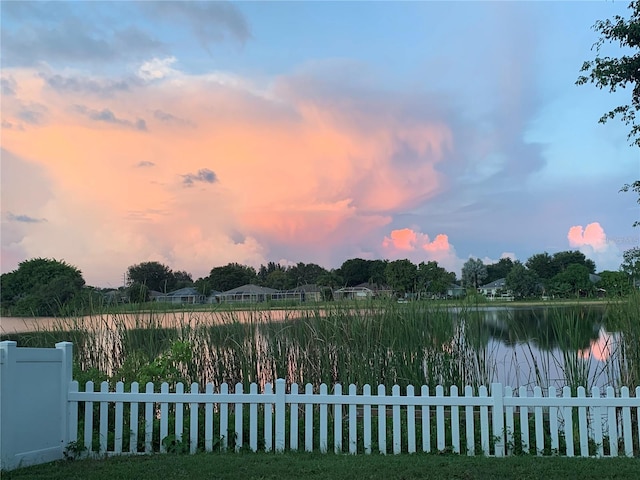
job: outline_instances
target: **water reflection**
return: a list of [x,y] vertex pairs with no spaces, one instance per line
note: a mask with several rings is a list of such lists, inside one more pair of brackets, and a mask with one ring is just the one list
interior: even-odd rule
[[[604,328],[604,310],[600,308],[508,308],[490,307],[468,310],[427,311],[406,309],[397,311],[344,309],[331,311],[277,310],[184,312],[121,314],[65,319],[2,319],[3,334],[18,330],[33,332],[52,328],[59,334],[54,341],[71,340],[81,354],[80,365],[84,368],[94,367],[110,373],[122,368],[124,362],[129,360],[131,371],[167,352],[176,340],[189,342],[193,349],[194,363],[184,368],[185,376],[200,383],[273,382],[278,376],[297,383],[372,383],[486,385],[494,381],[515,387],[582,385],[586,387],[615,384],[618,379],[615,350],[620,338]],[[51,336],[44,345],[24,345],[24,339],[37,337],[28,335],[18,342],[24,346],[52,346]]]

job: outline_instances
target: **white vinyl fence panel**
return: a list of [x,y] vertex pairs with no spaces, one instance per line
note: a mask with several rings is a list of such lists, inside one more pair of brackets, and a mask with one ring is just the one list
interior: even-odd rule
[[[164,451],[171,448],[186,452],[240,449],[272,451],[298,450],[357,454],[447,451],[469,455],[477,454],[502,456],[521,452],[573,456],[632,456],[639,441],[640,387],[636,388],[635,397],[630,397],[628,387],[623,387],[618,397],[610,387],[604,393],[595,387],[587,397],[584,387],[578,388],[576,397],[567,386],[560,394],[552,387],[545,397],[538,386],[530,397],[525,387],[516,392],[497,383],[492,384],[490,393],[483,385],[475,396],[472,387],[465,387],[463,396],[459,396],[457,387],[453,386],[446,395],[443,386],[437,386],[433,395],[425,385],[417,396],[410,386],[403,395],[396,385],[389,396],[382,384],[373,396],[371,386],[365,384],[359,393],[356,385],[349,385],[345,392],[340,384],[334,385],[332,393],[324,383],[316,393],[309,384],[302,388],[294,383],[288,390],[285,380],[278,379],[274,388],[268,383],[259,394],[257,384],[251,384],[247,394],[241,384],[235,385],[234,392],[224,383],[216,393],[211,384],[202,389],[196,384],[190,385],[188,393],[180,383],[170,392],[168,384],[162,384],[159,392],[153,390],[153,384],[147,384],[144,394],[135,382],[126,392],[121,382],[111,393],[105,381],[97,392],[90,381],[82,393],[72,381],[69,397],[71,421],[78,418],[79,409],[84,411],[84,421],[80,418],[84,444],[100,454],[120,454],[125,442],[129,453]],[[99,422],[92,419],[93,411],[99,413]],[[75,427],[71,435],[79,434]]]

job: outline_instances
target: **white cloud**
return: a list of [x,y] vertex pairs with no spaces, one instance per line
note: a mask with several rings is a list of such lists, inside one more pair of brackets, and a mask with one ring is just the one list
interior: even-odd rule
[[173,56],[162,58],[154,58],[143,63],[138,69],[137,74],[139,77],[146,81],[150,81],[162,79],[176,74],[180,72],[170,67],[178,60]]

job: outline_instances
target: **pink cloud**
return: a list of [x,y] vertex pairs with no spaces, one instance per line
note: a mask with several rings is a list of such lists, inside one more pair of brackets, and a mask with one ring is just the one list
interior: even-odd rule
[[571,247],[579,249],[586,256],[596,262],[597,270],[617,270],[622,262],[622,256],[621,252],[613,242],[608,242],[606,234],[601,225],[597,221],[589,224],[584,228],[581,226],[573,226],[568,230],[567,238]]
[[572,226],[569,230],[567,237],[569,241],[570,246],[578,248],[584,246],[589,246],[595,251],[603,251],[607,248],[607,244],[605,232],[598,222],[589,223],[584,230],[582,226]]
[[[207,274],[211,267],[233,261],[259,266],[269,258],[270,244],[289,245],[325,256],[328,248],[365,244],[390,222],[391,213],[417,205],[435,194],[443,181],[435,168],[452,145],[451,132],[443,122],[404,120],[393,111],[372,114],[355,103],[348,112],[330,99],[309,101],[303,93],[261,89],[243,79],[230,79],[222,75],[189,76],[175,70],[141,87],[135,84],[109,97],[55,90],[31,70],[13,69],[10,73],[20,87],[20,99],[12,98],[3,103],[2,120],[20,124],[20,110],[24,104],[44,105],[47,119],[38,125],[25,125],[25,130],[3,129],[3,148],[33,163],[48,175],[52,199],[35,207],[29,214],[49,221],[38,226],[38,235],[25,235],[15,247],[27,257],[48,256],[66,259],[82,268],[88,281],[95,284],[118,283],[127,265],[151,259],[164,259],[171,267],[191,271],[195,277]],[[420,157],[409,173],[397,165],[397,155],[407,149]],[[185,176],[202,171],[211,172],[216,182],[192,182],[191,189],[184,186]],[[441,252],[447,243],[438,237],[423,253]],[[6,204],[22,204],[24,191],[15,188]],[[420,250],[431,243],[421,235],[413,242]],[[138,119],[145,120],[146,131],[130,128]]]
[[383,251],[385,256],[394,259],[403,258],[407,258],[416,263],[430,261],[435,261],[448,270],[458,272],[462,265],[463,261],[456,256],[455,248],[449,242],[447,234],[438,234],[432,242],[428,235],[410,228],[393,230],[388,236],[384,237],[382,244]]

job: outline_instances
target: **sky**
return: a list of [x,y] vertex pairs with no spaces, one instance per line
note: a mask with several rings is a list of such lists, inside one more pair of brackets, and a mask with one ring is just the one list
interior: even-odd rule
[[[600,115],[631,100],[629,90],[611,94],[592,85],[575,86],[582,63],[595,57],[593,22],[627,12],[627,2],[598,1],[586,2],[92,2],[1,2],[1,271],[14,271],[20,262],[35,257],[55,258],[79,267],[88,284],[103,287],[121,286],[128,265],[155,260],[199,278],[230,261],[257,267],[272,261],[286,265],[304,261],[335,269],[349,258],[433,261],[456,273],[471,256],[492,264],[504,256],[524,261],[535,253],[579,249],[596,262],[597,270],[618,270],[623,251],[640,245],[640,231],[631,227],[639,213],[635,196],[619,192],[622,185],[640,178],[640,151],[628,144],[626,126],[617,120],[601,126]],[[603,47],[602,53],[617,56],[623,51],[616,45]]]

